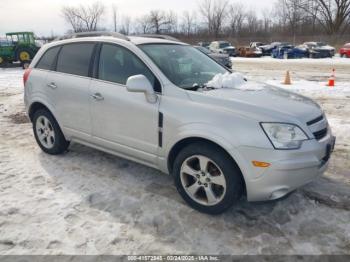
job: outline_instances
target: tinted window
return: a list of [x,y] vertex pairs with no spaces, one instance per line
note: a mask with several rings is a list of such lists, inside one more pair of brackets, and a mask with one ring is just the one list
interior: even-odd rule
[[64,45],[60,51],[57,63],[57,71],[60,72],[66,73],[83,76],[88,76],[90,60],[94,47],[94,43],[78,43],[76,44],[72,44]]
[[104,44],[101,49],[99,64],[98,77],[99,79],[113,82],[125,85],[128,77],[135,75],[141,74],[147,77],[155,89],[155,91],[160,92],[160,85],[158,81],[153,74],[143,62],[130,51],[122,47],[115,45]]
[[48,70],[52,70],[53,68],[53,64],[55,60],[57,54],[60,48],[60,46],[56,47],[54,47],[47,50],[41,58],[37,65],[36,64],[36,68]]

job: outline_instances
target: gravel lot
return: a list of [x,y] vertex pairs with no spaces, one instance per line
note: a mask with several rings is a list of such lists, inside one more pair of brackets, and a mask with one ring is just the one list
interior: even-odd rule
[[[210,216],[199,213],[188,207],[177,194],[170,177],[150,168],[82,146],[73,144],[68,152],[61,156],[50,156],[41,152],[34,140],[30,124],[25,118],[22,100],[22,69],[0,69],[0,254],[209,254],[350,254],[350,117],[350,58],[348,64],[342,61],[336,65],[342,82],[341,92],[336,89],[319,93],[318,88],[309,92],[304,89],[298,91],[317,100],[324,108],[338,140],[328,171],[325,176],[294,192],[282,200],[260,203],[247,203],[243,198],[239,204],[221,216]],[[325,62],[284,61],[272,62],[267,58],[260,61],[245,59],[233,59],[235,69],[244,72],[250,78],[278,83],[282,80],[285,69],[292,70],[292,80],[311,82],[324,81],[333,65]]]

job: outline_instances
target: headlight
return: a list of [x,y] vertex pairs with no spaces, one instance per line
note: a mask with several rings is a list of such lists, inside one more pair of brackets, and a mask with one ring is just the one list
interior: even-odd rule
[[302,141],[309,140],[307,136],[301,128],[296,125],[292,124],[278,123],[260,123],[265,133],[276,150],[277,149],[296,149],[300,148]]

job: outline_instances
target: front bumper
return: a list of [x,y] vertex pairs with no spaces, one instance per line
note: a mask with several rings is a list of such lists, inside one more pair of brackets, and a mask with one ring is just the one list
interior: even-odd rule
[[[246,182],[247,196],[248,201],[261,201],[277,199],[285,195],[299,187],[304,185],[310,182],[317,177],[323,174],[327,167],[329,158],[334,148],[335,138],[330,132],[324,138],[319,141],[315,139],[304,141],[300,149],[294,150],[278,150],[261,148],[247,147],[240,147],[240,152],[242,153],[245,160],[246,167],[245,171],[249,173],[243,173]],[[254,167],[251,162],[254,160],[266,162],[271,164],[268,168]]]

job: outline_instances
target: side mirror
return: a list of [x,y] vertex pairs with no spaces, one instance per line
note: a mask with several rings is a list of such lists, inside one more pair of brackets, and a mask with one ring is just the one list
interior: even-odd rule
[[128,91],[131,92],[141,92],[145,94],[146,98],[147,101],[151,103],[156,103],[157,101],[157,96],[154,91],[152,85],[148,79],[143,75],[138,75],[131,76],[127,79],[126,86]]

